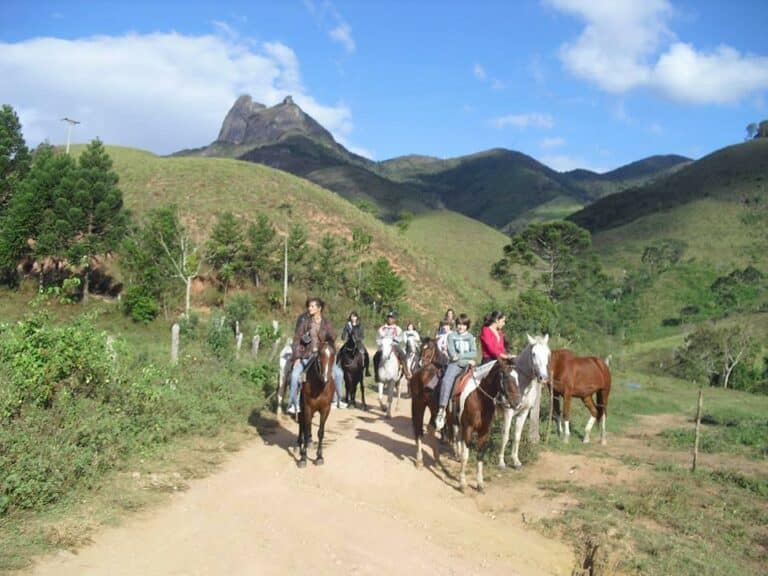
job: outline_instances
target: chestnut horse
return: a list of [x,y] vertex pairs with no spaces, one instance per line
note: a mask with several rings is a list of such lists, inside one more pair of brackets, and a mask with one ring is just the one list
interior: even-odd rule
[[[434,427],[435,420],[438,410],[438,389],[437,384],[440,374],[440,369],[436,362],[437,356],[436,341],[427,338],[421,345],[419,355],[412,374],[410,382],[412,417],[412,423],[416,446],[416,465],[418,469],[423,465],[422,446],[422,440],[424,433],[423,421],[426,408],[430,409],[430,426]],[[435,449],[435,460],[439,460],[439,449]]]
[[354,341],[350,336],[340,350],[338,354],[339,364],[344,375],[346,403],[350,406],[356,407],[356,393],[358,385],[360,386],[363,409],[367,411],[368,409],[365,399],[364,374],[364,363],[365,359],[364,352]]
[[560,349],[553,352],[550,366],[554,396],[563,396],[563,406],[562,417],[560,413],[559,400],[553,401],[558,424],[558,434],[562,433],[562,420],[565,428],[563,439],[566,443],[570,436],[569,420],[572,397],[581,398],[590,413],[590,417],[586,425],[584,435],[584,443],[589,443],[591,430],[596,420],[600,420],[601,432],[601,444],[606,445],[606,420],[607,406],[611,385],[611,374],[606,362],[601,358],[593,356],[577,356],[569,349]]
[[518,406],[504,410],[503,436],[499,456],[499,467],[506,467],[504,455],[509,436],[512,420],[515,419],[515,433],[512,454],[513,467],[518,468],[522,466],[518,456],[520,441],[524,425],[531,409],[541,397],[541,384],[546,383],[549,379],[548,367],[551,353],[548,345],[549,335],[534,338],[528,335],[529,343],[515,359],[515,365],[518,378],[518,384],[522,399]]
[[300,451],[300,459],[297,465],[301,468],[305,467],[307,462],[307,448],[311,439],[311,430],[312,420],[315,412],[320,412],[320,423],[318,432],[317,453],[315,464],[322,465],[324,461],[322,454],[322,445],[326,424],[335,390],[334,370],[335,358],[335,349],[333,344],[327,341],[322,343],[315,358],[310,363],[305,371],[306,378],[301,387],[298,418],[299,424],[299,430],[298,443]]
[[506,409],[511,407],[510,398],[513,394],[512,387],[518,386],[518,376],[514,364],[500,357],[478,383],[473,377],[466,385],[458,401],[458,431],[459,449],[457,453],[461,457],[460,488],[463,493],[467,487],[465,471],[469,457],[469,445],[475,434],[477,439],[477,490],[484,492],[483,466],[486,446],[491,432],[496,406],[499,405]]

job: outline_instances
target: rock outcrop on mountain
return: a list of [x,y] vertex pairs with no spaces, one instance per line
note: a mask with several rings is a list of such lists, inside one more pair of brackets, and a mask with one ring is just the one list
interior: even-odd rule
[[287,96],[281,103],[269,108],[252,100],[248,94],[239,97],[225,118],[218,136],[216,143],[240,146],[260,146],[274,144],[289,136],[302,135],[316,141],[330,145],[336,145],[332,135],[311,117],[303,112],[299,106],[295,104],[291,96]]

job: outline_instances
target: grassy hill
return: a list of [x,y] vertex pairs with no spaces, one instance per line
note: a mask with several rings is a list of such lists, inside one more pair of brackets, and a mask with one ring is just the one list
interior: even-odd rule
[[594,232],[602,231],[625,224],[646,216],[709,197],[735,202],[756,194],[764,198],[766,194],[765,185],[768,180],[768,139],[758,139],[725,148],[717,151],[676,171],[670,175],[640,188],[635,188],[603,198],[569,217],[575,223]]
[[[316,242],[327,232],[350,239],[354,227],[361,227],[373,236],[373,254],[388,257],[396,271],[407,280],[409,304],[421,314],[434,319],[449,305],[471,310],[487,297],[485,288],[490,282],[487,270],[469,285],[449,272],[454,266],[463,267],[470,260],[474,267],[475,253],[442,251],[423,243],[416,232],[421,225],[414,225],[413,237],[400,234],[397,230],[361,210],[340,196],[295,176],[257,164],[230,159],[197,157],[160,157],[140,150],[117,147],[106,147],[118,174],[126,205],[137,216],[149,210],[172,203],[179,204],[185,221],[196,233],[200,241],[205,239],[218,213],[228,211],[252,221],[259,211],[267,214],[281,233],[285,228],[284,217],[277,207],[288,202],[293,208],[294,218],[306,227],[311,242]],[[475,223],[475,228],[481,228],[501,245],[504,238],[501,234]],[[291,293],[292,302],[303,302],[305,294]]]

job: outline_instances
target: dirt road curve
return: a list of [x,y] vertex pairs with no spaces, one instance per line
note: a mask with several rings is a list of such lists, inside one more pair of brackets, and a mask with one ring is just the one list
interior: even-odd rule
[[38,576],[129,575],[195,575],[378,574],[537,575],[570,574],[575,561],[569,547],[549,540],[522,525],[522,521],[510,514],[496,517],[480,512],[475,494],[462,495],[454,488],[458,482],[433,465],[430,448],[425,454],[425,470],[416,470],[413,464],[413,444],[406,415],[411,413],[408,401],[401,402],[399,415],[389,421],[382,418],[380,411],[334,410],[330,416],[324,465],[297,469],[292,454],[296,426],[288,418],[232,456],[216,475],[192,482],[188,491],[173,496],[169,504],[129,519],[124,526],[106,529],[95,536],[93,543],[76,554],[62,553],[40,560],[30,573]]

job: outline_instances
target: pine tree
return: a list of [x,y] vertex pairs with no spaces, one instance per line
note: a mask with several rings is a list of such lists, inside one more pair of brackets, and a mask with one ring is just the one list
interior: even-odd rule
[[28,172],[30,165],[30,156],[22,134],[21,125],[17,115],[11,106],[4,104],[0,110],[0,218],[1,218],[11,198]]

